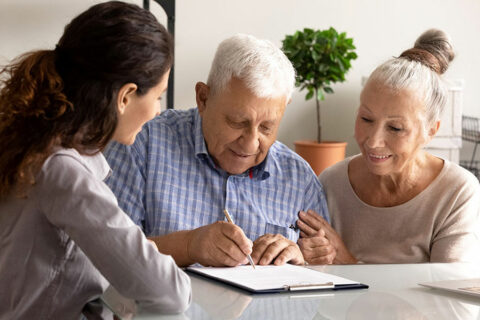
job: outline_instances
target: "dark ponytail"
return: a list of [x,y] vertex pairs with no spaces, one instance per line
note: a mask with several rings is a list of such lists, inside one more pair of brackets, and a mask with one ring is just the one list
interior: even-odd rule
[[34,175],[51,152],[56,136],[60,135],[55,130],[55,126],[50,125],[67,112],[72,110],[72,103],[68,101],[63,91],[63,83],[54,66],[55,55],[54,51],[36,51],[21,56],[10,65],[4,68],[1,73],[7,76],[7,80],[3,80],[0,95],[0,150],[2,150],[0,158],[0,198],[6,196],[14,185],[20,192],[34,182]]
[[172,42],[170,35],[151,13],[135,5],[116,1],[95,5],[77,17],[67,26],[55,50],[32,52],[19,57],[1,71],[0,79],[4,79],[0,91],[0,169],[0,199],[14,192],[18,195],[25,195],[46,158],[52,153],[55,146],[74,148],[84,154],[100,152],[111,139],[117,125],[117,115],[116,98],[119,90],[125,83],[134,83],[138,86],[137,94],[142,95],[156,85],[173,63]]

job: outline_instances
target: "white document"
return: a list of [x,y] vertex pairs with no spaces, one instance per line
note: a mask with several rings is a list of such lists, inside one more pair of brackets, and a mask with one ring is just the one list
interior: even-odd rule
[[351,280],[299,266],[287,264],[280,266],[269,265],[267,266],[256,265],[254,270],[250,265],[223,268],[213,267],[188,267],[187,270],[211,278],[237,286],[252,292],[269,292],[292,291],[309,290],[338,289],[367,288],[367,286]]
[[435,289],[439,289],[459,293],[472,295],[480,298],[480,279],[465,279],[461,280],[454,280],[438,281],[422,283],[419,283],[419,285]]

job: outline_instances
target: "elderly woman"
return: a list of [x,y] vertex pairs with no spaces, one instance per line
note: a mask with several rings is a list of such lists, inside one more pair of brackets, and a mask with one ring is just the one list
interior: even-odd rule
[[447,91],[441,77],[454,55],[447,35],[440,30],[428,30],[418,38],[413,48],[377,67],[370,76],[362,92],[355,127],[355,137],[362,153],[347,159],[323,171],[319,177],[325,189],[333,229],[314,212],[300,212],[298,223],[303,238],[298,242],[308,263],[408,263],[470,261],[480,254],[479,239],[479,221],[480,187],[475,177],[466,170],[451,162],[428,154],[423,148],[436,134],[440,126],[440,118],[447,99]]

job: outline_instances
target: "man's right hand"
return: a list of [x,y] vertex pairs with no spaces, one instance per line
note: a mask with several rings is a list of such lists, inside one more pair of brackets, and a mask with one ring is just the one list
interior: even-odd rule
[[197,262],[205,266],[235,266],[248,263],[246,255],[251,254],[253,245],[252,241],[247,238],[241,228],[233,224],[219,220],[218,222],[195,229],[190,232],[187,247],[187,252],[190,260]]

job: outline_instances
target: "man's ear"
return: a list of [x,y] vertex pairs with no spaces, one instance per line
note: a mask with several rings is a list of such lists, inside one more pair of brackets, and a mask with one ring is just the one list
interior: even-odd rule
[[210,89],[208,85],[202,82],[197,82],[195,86],[196,96],[196,101],[197,105],[200,115],[202,114],[206,107],[206,103],[208,99],[210,91]]
[[120,88],[120,89],[117,96],[117,110],[120,115],[124,114],[126,109],[133,100],[134,94],[136,93],[137,89],[138,88],[136,84],[132,83],[128,83],[124,85]]

